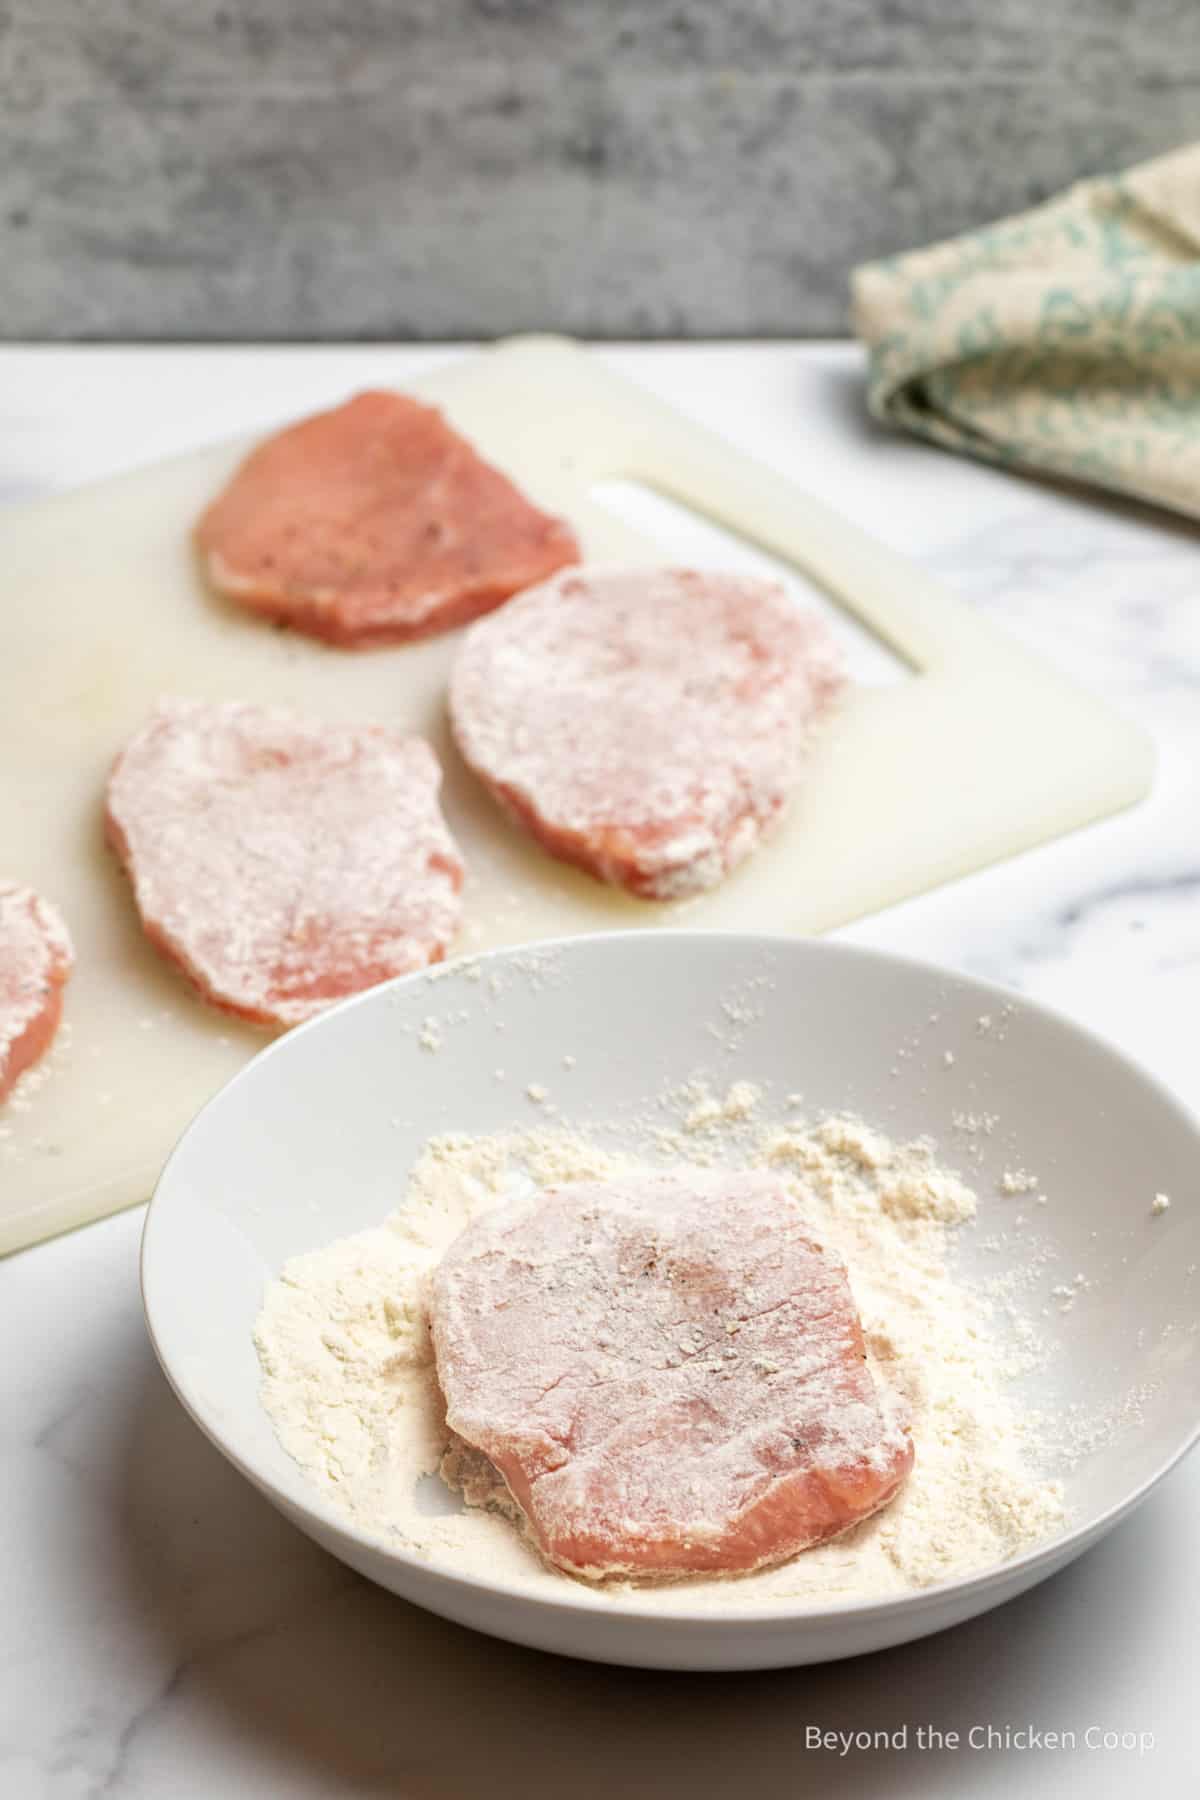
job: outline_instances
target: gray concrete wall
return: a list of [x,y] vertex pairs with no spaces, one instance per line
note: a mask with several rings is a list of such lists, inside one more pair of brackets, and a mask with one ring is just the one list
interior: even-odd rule
[[1182,0],[566,0],[0,0],[0,335],[10,338],[456,337],[544,326],[600,335],[821,334],[845,329],[845,275],[856,260],[935,238],[1034,202],[1079,175],[1137,160],[1200,134],[1200,6]]

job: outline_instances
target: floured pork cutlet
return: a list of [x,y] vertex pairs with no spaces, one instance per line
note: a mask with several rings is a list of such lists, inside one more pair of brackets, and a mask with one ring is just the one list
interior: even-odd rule
[[30,888],[0,879],[0,1104],[6,1098],[19,1078],[47,1052],[60,1024],[64,988],[73,967],[73,949],[66,925],[55,908]]
[[383,725],[316,722],[276,708],[175,699],[162,703],[119,755],[108,783],[107,835],[128,873],[146,934],[214,1005],[248,1020],[282,1027],[300,1023],[338,999],[441,959],[460,924],[463,865],[439,809],[440,767],[426,741]]
[[844,681],[839,653],[820,615],[797,607],[778,583],[735,575],[679,569],[628,571],[566,570],[471,628],[455,660],[450,689],[451,724],[463,757],[505,810],[551,854],[645,900],[681,899],[712,887],[754,851],[802,781],[815,731],[825,720]]
[[814,1240],[799,1201],[773,1175],[685,1168],[549,1189],[485,1215],[464,1231],[432,1276],[429,1307],[437,1370],[452,1431],[492,1461],[550,1563],[587,1578],[735,1574],[774,1564],[846,1530],[888,1503],[904,1480],[914,1455],[907,1427],[874,1382],[844,1264]]

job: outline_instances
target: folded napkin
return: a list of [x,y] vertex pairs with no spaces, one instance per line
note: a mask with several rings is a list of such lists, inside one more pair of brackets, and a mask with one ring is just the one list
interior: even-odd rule
[[1010,465],[1037,468],[1144,498],[1200,517],[1200,145],[1193,145],[1116,175],[1084,181],[1036,210],[943,243],[865,266],[853,274],[854,327],[870,351],[868,403],[873,414],[945,446]]

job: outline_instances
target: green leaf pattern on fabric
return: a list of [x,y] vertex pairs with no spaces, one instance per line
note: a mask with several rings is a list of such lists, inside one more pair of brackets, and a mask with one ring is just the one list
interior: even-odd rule
[[1115,176],[1084,182],[1037,210],[957,239],[871,264],[856,271],[853,282],[855,327],[869,350],[868,401],[874,415],[941,445],[1008,465],[1035,468],[1133,494],[1200,517],[1200,144]]

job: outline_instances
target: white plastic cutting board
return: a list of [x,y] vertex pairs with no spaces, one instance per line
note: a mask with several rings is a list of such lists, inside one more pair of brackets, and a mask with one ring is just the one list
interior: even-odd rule
[[443,726],[443,685],[459,634],[408,647],[356,653],[333,650],[242,615],[206,592],[189,557],[188,528],[248,446],[216,448],[4,516],[0,526],[0,872],[34,885],[64,909],[79,953],[65,1008],[69,1024],[41,1082],[0,1111],[0,1251],[143,1200],[176,1137],[198,1107],[265,1039],[207,1008],[142,939],[124,877],[102,843],[101,796],[110,759],[161,693],[283,702],[322,716],[381,718],[429,734],[446,765],[445,807],[469,868],[462,950],[623,925],[821,931],[1133,803],[1149,789],[1153,754],[1141,731],[1065,681],[836,515],[560,340],[524,339],[457,363],[415,385],[539,502],[571,517],[592,560],[663,560],[663,553],[594,499],[596,484],[631,478],[715,518],[804,571],[891,646],[914,672],[912,679],[861,688],[818,754],[809,786],[774,839],[713,895],[667,908],[623,898],[545,856],[510,828],[458,764]]

